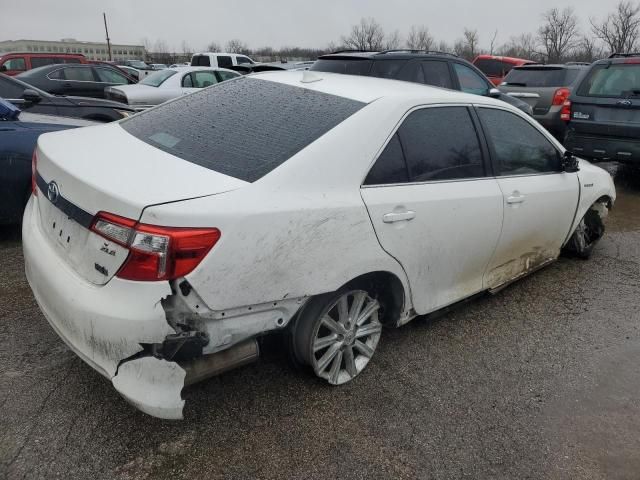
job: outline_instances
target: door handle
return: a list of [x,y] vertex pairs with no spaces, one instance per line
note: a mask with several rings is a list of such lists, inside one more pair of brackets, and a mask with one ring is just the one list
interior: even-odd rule
[[416,215],[414,211],[407,211],[403,212],[399,212],[389,213],[383,215],[383,223],[391,223],[403,221],[409,221],[413,219]]
[[507,200],[507,204],[519,204],[524,202],[525,200],[525,196],[518,193],[514,193],[513,195],[508,197]]

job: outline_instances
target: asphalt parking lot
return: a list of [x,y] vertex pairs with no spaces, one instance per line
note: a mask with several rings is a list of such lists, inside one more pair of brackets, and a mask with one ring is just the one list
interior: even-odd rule
[[349,385],[331,388],[307,374],[293,370],[275,344],[260,362],[186,389],[185,421],[172,423],[146,416],[124,402],[108,382],[77,358],[52,331],[38,309],[25,279],[18,230],[0,230],[0,314],[3,331],[0,341],[0,478],[166,479],[183,478],[373,478],[636,479],[640,477],[640,189],[619,185],[619,199],[608,221],[606,235],[588,262],[563,258],[551,266],[493,296],[482,298],[436,320],[419,319],[399,330],[387,330],[368,370]]

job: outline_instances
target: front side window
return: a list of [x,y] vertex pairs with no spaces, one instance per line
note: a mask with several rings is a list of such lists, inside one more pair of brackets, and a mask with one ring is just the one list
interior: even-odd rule
[[487,137],[493,147],[493,151],[496,174],[500,176],[519,175],[527,175],[562,171],[560,154],[547,138],[533,126],[516,114],[497,109],[481,108],[478,111]]
[[191,65],[194,66],[204,66],[208,67],[211,66],[209,56],[207,55],[194,55],[192,59]]
[[442,61],[425,61],[422,65],[426,84],[449,89],[453,88],[453,84],[450,73],[449,68],[447,63]]
[[19,57],[17,58],[12,58],[5,61],[0,68],[0,72],[9,71],[22,71],[26,70],[26,67],[24,58]]
[[396,133],[391,139],[369,172],[364,182],[364,185],[380,185],[402,183],[406,183],[409,181],[407,167],[398,134]]
[[406,81],[423,84],[425,83],[424,70],[423,72],[422,62],[414,60],[409,62],[399,73],[396,79]]
[[64,68],[64,77],[66,80],[91,82],[95,81],[93,75],[91,68],[75,67],[70,67],[68,68]]
[[100,82],[106,83],[117,84],[128,84],[129,82],[125,76],[111,69],[107,68],[95,68],[96,72],[98,76]]
[[400,71],[408,61],[406,60],[381,60],[373,63],[371,71],[371,75],[375,77],[393,79],[397,76]]
[[241,56],[237,56],[236,59],[238,64],[252,64],[253,62],[247,57]]
[[31,64],[32,68],[35,68],[47,65],[51,65],[57,63],[56,59],[52,57],[32,57],[31,60]]
[[485,173],[479,140],[467,107],[434,107],[415,111],[406,118],[398,132],[408,167],[410,182],[418,182],[483,177]]
[[222,81],[228,80],[240,76],[239,74],[229,71],[217,71],[218,80],[221,82]]
[[481,95],[487,95],[489,91],[489,87],[484,79],[473,70],[465,65],[458,63],[454,63],[454,68],[459,81],[461,91],[472,94]]
[[217,58],[218,66],[221,68],[228,68],[232,66],[233,66],[232,58],[229,56],[218,56]]

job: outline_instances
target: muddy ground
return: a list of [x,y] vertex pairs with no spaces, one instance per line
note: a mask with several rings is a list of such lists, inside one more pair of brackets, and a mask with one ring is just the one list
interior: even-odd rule
[[608,223],[608,231],[590,261],[564,259],[494,296],[483,298],[437,320],[419,319],[399,330],[385,331],[380,347],[364,374],[347,386],[332,388],[289,366],[283,353],[272,347],[260,362],[186,389],[185,421],[173,423],[152,418],[133,409],[120,398],[110,384],[67,349],[41,316],[24,277],[19,232],[7,228],[0,232],[0,478],[52,479],[310,478],[640,479],[640,194],[637,187],[624,187]]

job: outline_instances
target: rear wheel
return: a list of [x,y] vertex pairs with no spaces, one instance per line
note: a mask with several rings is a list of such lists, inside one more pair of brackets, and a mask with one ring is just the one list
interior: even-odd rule
[[379,317],[380,304],[377,299],[371,297],[367,291],[358,289],[350,289],[316,297],[309,302],[301,313],[294,335],[295,348],[298,358],[311,367],[316,375],[333,385],[343,384],[355,378],[366,366],[374,354],[382,332],[382,324]]

